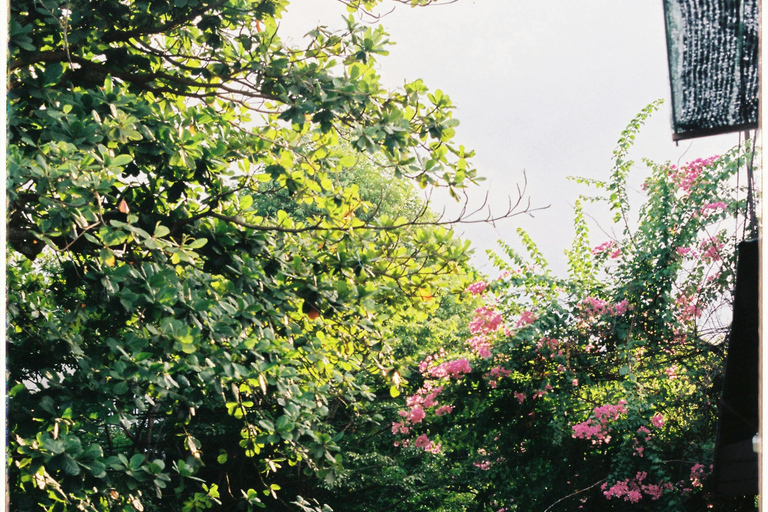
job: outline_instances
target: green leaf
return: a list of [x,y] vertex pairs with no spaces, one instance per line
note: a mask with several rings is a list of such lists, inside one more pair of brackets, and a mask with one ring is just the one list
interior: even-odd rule
[[111,160],[111,165],[116,166],[125,166],[133,161],[133,156],[126,154],[122,154],[115,157]]
[[81,470],[77,462],[68,454],[63,454],[58,456],[57,456],[59,464],[60,464],[62,469],[67,475],[74,476],[79,475]]
[[356,164],[357,160],[353,155],[345,155],[345,156],[340,157],[339,162],[343,167],[348,168],[352,167]]

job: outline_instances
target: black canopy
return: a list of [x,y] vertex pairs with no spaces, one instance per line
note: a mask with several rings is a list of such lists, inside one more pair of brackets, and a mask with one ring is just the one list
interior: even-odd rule
[[753,449],[752,440],[758,431],[759,419],[759,282],[758,241],[753,241],[739,243],[732,329],[729,338],[722,397],[719,404],[719,413],[714,466],[715,489],[717,494],[723,496],[752,496],[758,494],[758,458]]
[[675,140],[757,128],[758,118],[759,63],[758,58],[759,34],[759,0],[664,0],[670,79],[672,94],[673,128]]

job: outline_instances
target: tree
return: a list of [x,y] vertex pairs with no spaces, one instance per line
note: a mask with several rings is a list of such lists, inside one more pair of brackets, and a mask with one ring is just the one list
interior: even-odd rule
[[[449,97],[416,81],[395,92],[384,92],[371,64],[387,50],[384,29],[363,26],[350,17],[342,34],[318,28],[304,51],[284,46],[278,35],[278,19],[288,2],[277,0],[104,0],[12,0],[10,28],[8,178],[8,261],[9,477],[12,506],[25,510],[202,510],[220,503],[230,509],[315,507],[300,496],[308,484],[294,475],[308,474],[331,482],[342,464],[333,415],[373,396],[364,376],[390,371],[390,329],[405,312],[434,307],[427,299],[441,276],[455,272],[466,261],[467,247],[447,229],[458,219],[436,219],[422,209],[404,210],[410,217],[390,218],[342,176],[369,156],[392,179],[413,181],[423,188],[443,186],[454,196],[478,179],[467,150],[453,142],[455,121]],[[367,9],[378,1],[350,3],[350,9]],[[266,208],[276,196],[286,203],[284,208]]]
[[[746,195],[734,177],[750,158],[751,148],[737,148],[723,155],[681,165],[647,163],[651,171],[643,186],[646,196],[636,221],[632,220],[626,179],[634,164],[627,156],[631,143],[644,120],[657,107],[654,103],[638,115],[624,132],[614,153],[615,167],[607,181],[581,180],[605,192],[595,198],[582,198],[575,207],[575,240],[568,252],[569,276],[555,277],[529,235],[520,231],[528,258],[502,244],[506,258],[495,257],[503,276],[495,282],[477,281],[467,291],[486,300],[469,322],[470,336],[462,350],[428,356],[419,364],[420,375],[393,424],[394,441],[403,448],[399,460],[410,461],[416,452],[424,459],[421,467],[408,463],[412,479],[429,475],[429,487],[404,498],[405,505],[392,504],[391,510],[507,510],[511,511],[620,510],[698,510],[716,506],[707,477],[711,470],[727,322],[734,280],[735,246],[746,225]],[[614,238],[592,247],[583,204],[588,200],[605,200],[614,216]],[[736,503],[730,502],[722,510],[752,510],[753,496]],[[471,496],[471,504],[453,505],[459,496]]]

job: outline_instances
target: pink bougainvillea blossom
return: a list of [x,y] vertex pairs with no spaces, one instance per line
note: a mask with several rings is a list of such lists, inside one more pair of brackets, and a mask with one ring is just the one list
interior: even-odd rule
[[721,251],[725,244],[716,238],[718,237],[711,237],[701,241],[699,247],[701,251],[701,258],[708,263],[720,261],[722,259],[720,255]]
[[469,322],[470,334],[480,334],[498,331],[502,324],[503,320],[501,313],[489,307],[483,306],[475,310],[474,318]]
[[436,416],[442,416],[446,414],[448,414],[452,412],[454,408],[454,406],[450,405],[443,405],[436,409],[435,412]]
[[678,365],[672,365],[672,366],[666,369],[665,372],[669,379],[675,379],[678,377],[677,373],[678,369]]
[[629,305],[628,300],[625,299],[613,305],[611,313],[614,316],[620,316],[624,314],[630,308]]
[[682,294],[675,300],[678,311],[678,317],[681,323],[686,323],[691,322],[702,315],[703,311],[697,307],[697,297],[693,294],[690,295]]
[[414,445],[418,448],[423,448],[425,451],[437,454],[441,449],[441,444],[436,444],[428,438],[426,434],[422,434],[416,438]]
[[665,420],[662,414],[661,413],[657,413],[651,418],[651,422],[653,426],[657,428],[661,428],[664,424]]
[[533,393],[532,397],[535,399],[541,398],[541,397],[545,396],[548,392],[552,390],[553,388],[550,384],[546,384],[544,388]]
[[593,256],[597,256],[603,253],[612,249],[616,245],[615,241],[609,240],[593,248],[591,252]]
[[680,167],[673,165],[669,166],[669,172],[670,182],[686,195],[690,194],[691,189],[695,184],[704,169],[710,165],[720,157],[718,155],[703,159],[701,158],[688,163]]
[[392,425],[392,434],[396,435],[399,434],[409,434],[410,432],[410,427],[405,424],[405,422],[393,422]]
[[406,405],[410,407],[417,405],[421,405],[425,407],[433,407],[437,405],[436,397],[442,392],[444,386],[433,387],[433,383],[427,382],[424,386],[417,391],[417,393],[406,398]]
[[537,351],[539,351],[543,348],[547,347],[546,348],[553,352],[557,350],[559,344],[558,340],[552,338],[544,337],[537,344]]
[[477,461],[473,463],[473,465],[481,470],[485,471],[489,470],[491,466],[491,462],[487,460],[482,460],[484,461]]
[[705,217],[713,213],[724,210],[728,207],[724,202],[720,201],[720,202],[711,203],[703,206],[700,210],[700,213]]
[[615,304],[610,304],[608,301],[590,296],[582,300],[578,305],[583,319],[590,320],[602,315],[619,316],[622,315],[631,308],[627,300],[623,300]]
[[640,457],[644,457],[643,453],[645,448],[641,443],[641,439],[644,442],[648,442],[651,438],[650,431],[647,427],[641,426],[637,431],[639,438],[635,438],[633,447],[635,451],[634,455],[636,455]]
[[[425,412],[423,408],[419,405],[414,405],[409,412],[406,412],[406,416],[408,420],[412,423],[419,423],[423,420],[425,416]],[[405,412],[404,410],[400,412]]]
[[515,391],[514,396],[518,401],[521,405],[524,400],[525,400],[526,396],[524,393],[520,392],[516,392]]
[[467,340],[467,344],[476,351],[479,356],[486,359],[492,357],[491,344],[486,337],[487,336],[481,334],[473,337]]
[[446,356],[445,348],[441,348],[437,354],[428,355],[419,365],[419,369],[420,373],[425,374],[433,365],[437,360],[442,359]]
[[521,327],[532,324],[536,320],[537,316],[531,311],[526,310],[522,312],[516,324],[516,327]]
[[620,400],[617,405],[608,404],[594,408],[593,413],[594,417],[573,426],[573,438],[591,439],[593,444],[608,443],[610,440],[610,434],[611,430],[609,422],[618,420],[621,415],[627,413],[626,404],[626,400]]
[[461,359],[444,362],[435,367],[427,369],[424,373],[426,376],[436,378],[445,378],[447,377],[460,378],[463,374],[470,373],[472,370],[467,359],[461,357]]
[[511,373],[511,371],[507,370],[500,366],[495,366],[497,367],[492,368],[489,374],[491,377],[496,378],[508,377]]
[[705,466],[701,464],[697,463],[691,467],[690,477],[692,488],[702,487],[702,481],[705,477]]
[[618,481],[609,488],[606,482],[600,487],[607,499],[618,498],[622,498],[626,501],[633,503],[638,503],[643,497],[643,493],[651,498],[651,500],[658,500],[662,495],[665,489],[671,488],[670,484],[642,484],[647,477],[647,473],[643,471],[636,474],[634,478]]
[[415,446],[418,447],[422,448],[426,446],[431,442],[426,435],[427,434],[423,434],[419,436],[418,436],[415,441]]
[[489,285],[487,282],[481,280],[474,283],[470,285],[465,290],[471,293],[471,294],[476,295],[482,294]]
[[652,500],[658,500],[662,495],[664,491],[664,487],[660,485],[652,484],[647,485],[642,485],[641,487],[644,492],[651,497]]
[[511,371],[507,370],[500,366],[495,366],[484,376],[489,382],[489,386],[494,389],[496,388],[498,383],[502,378],[507,377],[511,374]]

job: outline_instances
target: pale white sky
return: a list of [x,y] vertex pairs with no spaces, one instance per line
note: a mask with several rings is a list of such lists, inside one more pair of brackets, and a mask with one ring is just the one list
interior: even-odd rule
[[[500,212],[526,172],[532,205],[549,207],[531,217],[513,217],[494,226],[458,226],[456,231],[471,240],[476,251],[475,264],[483,272],[496,274],[484,255],[486,249],[496,249],[499,238],[517,246],[516,227],[527,229],[558,273],[565,269],[564,251],[572,239],[572,206],[579,193],[590,191],[565,179],[572,175],[606,179],[612,166],[611,154],[622,130],[642,107],[659,98],[666,98],[666,105],[650,120],[638,138],[631,155],[639,162],[644,156],[655,161],[685,161],[721,153],[739,142],[737,133],[672,143],[670,100],[662,0],[460,0],[453,4],[415,9],[399,5],[380,21],[396,45],[390,48],[390,56],[380,57],[377,65],[385,85],[394,88],[421,77],[431,90],[442,89],[458,107],[455,116],[462,122],[457,131],[457,141],[478,152],[473,164],[487,180],[472,195],[478,205],[487,191]],[[341,28],[345,9],[335,0],[294,0],[281,24],[282,37],[298,37],[318,24]],[[591,236],[594,246],[606,240],[607,236],[594,226]],[[640,183],[643,178],[640,165],[635,182]],[[395,4],[384,2],[388,10]]]

